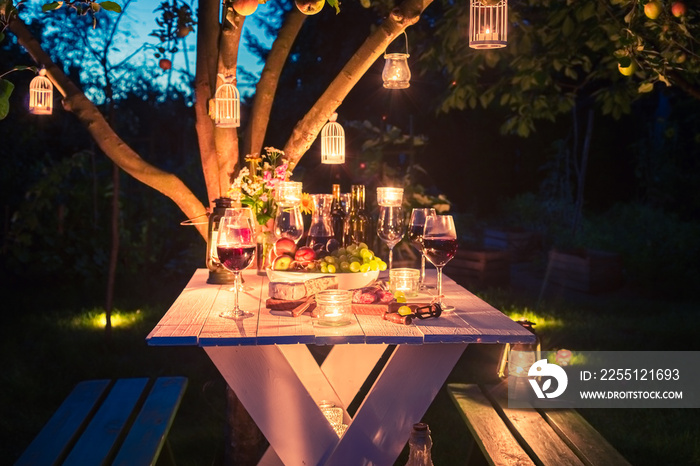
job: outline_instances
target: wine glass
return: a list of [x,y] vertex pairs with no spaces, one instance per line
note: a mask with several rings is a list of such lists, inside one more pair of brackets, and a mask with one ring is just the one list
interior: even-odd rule
[[409,223],[408,232],[408,237],[412,245],[421,255],[421,268],[420,273],[419,288],[424,290],[432,287],[425,284],[425,256],[423,253],[423,244],[422,244],[425,221],[427,217],[436,215],[435,209],[431,208],[415,208],[412,211]]
[[456,253],[458,245],[455,226],[452,216],[448,215],[436,215],[426,217],[423,235],[423,252],[425,256],[437,269],[437,287],[438,301],[444,311],[454,310],[453,306],[447,306],[442,303],[442,267],[453,258]]
[[274,233],[277,238],[287,238],[297,243],[304,233],[304,223],[300,208],[298,204],[290,207],[278,206],[274,224]]
[[399,206],[381,206],[377,227],[377,233],[379,237],[389,248],[389,254],[388,269],[391,270],[393,261],[393,247],[403,238],[405,231],[405,225],[403,213],[403,209]]
[[221,312],[219,316],[236,320],[244,319],[254,314],[239,309],[238,302],[240,271],[244,269],[251,263],[256,249],[255,232],[252,213],[249,208],[228,208],[220,221],[217,243],[217,252],[220,261],[225,268],[233,273],[235,278],[234,291],[234,309]]

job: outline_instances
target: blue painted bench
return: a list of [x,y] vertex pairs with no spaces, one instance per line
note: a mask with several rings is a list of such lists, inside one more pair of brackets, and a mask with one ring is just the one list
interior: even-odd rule
[[133,378],[113,380],[90,380],[79,383],[68,396],[18,460],[16,465],[48,465],[59,464],[84,466],[107,464],[135,466],[155,464],[166,442],[167,436],[185,391],[188,380],[184,377],[161,377],[154,380],[146,378]]
[[542,410],[509,408],[507,401],[507,388],[506,384],[496,385],[456,384],[448,384],[448,392],[472,434],[474,442],[480,449],[489,465],[510,466],[544,465],[555,466],[569,465],[584,466],[630,466],[629,462],[592,426],[574,409],[558,409]]

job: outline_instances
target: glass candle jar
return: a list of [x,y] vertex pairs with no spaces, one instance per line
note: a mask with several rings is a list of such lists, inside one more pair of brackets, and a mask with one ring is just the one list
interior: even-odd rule
[[390,271],[390,283],[389,287],[393,294],[400,290],[407,298],[418,296],[419,288],[420,271],[418,269],[404,268],[396,268],[391,270]]
[[315,298],[317,305],[316,313],[319,315],[317,323],[324,326],[342,326],[351,323],[349,315],[351,314],[352,293],[347,290],[325,290],[316,294]]
[[403,188],[387,187],[377,187],[377,202],[379,206],[400,207],[402,204],[403,192]]
[[279,183],[276,200],[279,205],[283,207],[292,207],[297,205],[301,202],[302,190],[302,182],[284,181]]

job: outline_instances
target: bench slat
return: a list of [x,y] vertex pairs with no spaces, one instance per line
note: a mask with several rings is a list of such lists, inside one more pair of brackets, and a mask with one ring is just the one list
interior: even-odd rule
[[149,378],[133,378],[131,379],[118,379],[114,386],[94,417],[68,457],[64,465],[74,465],[78,466],[103,464],[112,452],[117,441],[125,428],[126,424],[142,394]]
[[44,427],[27,448],[15,465],[47,465],[56,463],[66,453],[68,448],[75,440],[84,427],[90,414],[94,409],[110,384],[110,380],[92,380],[78,383]]
[[477,385],[455,384],[448,384],[448,393],[460,409],[460,413],[464,419],[482,451],[487,452],[486,457],[490,465],[507,466],[522,466],[535,464],[519,444],[493,407],[490,401],[486,398]]
[[154,464],[164,444],[187,385],[187,379],[183,377],[162,377],[157,379],[116,458],[113,465],[136,466]]
[[508,408],[507,393],[507,387],[504,383],[487,391],[487,396],[491,397],[494,404],[510,425],[511,429],[518,434],[541,463],[545,465],[562,466],[584,466],[583,463],[547,423],[535,409],[520,409]]
[[630,466],[629,462],[592,426],[576,411],[565,409],[553,409],[551,410],[541,410],[540,413],[543,417],[557,433],[567,444],[583,461],[588,466],[604,465],[609,466]]

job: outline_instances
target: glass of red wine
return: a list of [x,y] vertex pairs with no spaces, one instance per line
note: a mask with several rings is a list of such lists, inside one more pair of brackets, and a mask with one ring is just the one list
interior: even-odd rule
[[426,218],[423,235],[423,252],[425,256],[437,269],[437,289],[438,299],[443,311],[449,311],[454,310],[454,307],[445,305],[442,301],[442,269],[446,263],[450,261],[456,253],[458,245],[455,226],[452,216],[448,215],[435,215]]
[[422,244],[425,221],[427,217],[436,215],[435,209],[431,208],[416,208],[412,210],[408,228],[408,237],[412,245],[421,255],[421,263],[419,287],[424,290],[432,287],[425,284],[425,256],[423,253],[423,244]]
[[228,208],[220,221],[217,242],[217,252],[220,261],[225,268],[233,273],[235,278],[234,291],[234,308],[220,313],[222,317],[238,320],[250,317],[254,314],[241,310],[238,303],[238,299],[240,276],[240,271],[246,268],[252,261],[256,247],[255,232],[251,208]]

